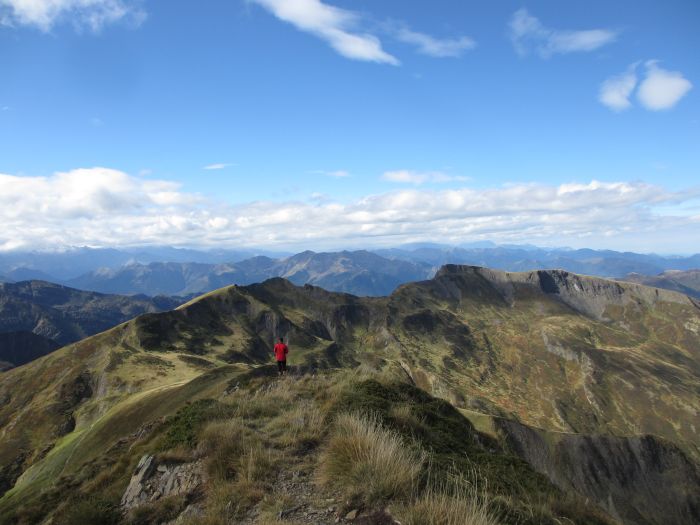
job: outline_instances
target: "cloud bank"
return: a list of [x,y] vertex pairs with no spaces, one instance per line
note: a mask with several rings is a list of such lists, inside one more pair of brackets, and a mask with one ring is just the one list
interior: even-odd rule
[[13,26],[33,26],[47,33],[56,24],[66,21],[70,22],[77,28],[86,28],[92,31],[98,31],[104,26],[119,21],[128,21],[137,25],[143,22],[146,15],[136,0],[0,0],[0,25]]
[[270,202],[258,201],[238,206],[207,200],[199,195],[183,192],[179,185],[170,181],[145,179],[107,168],[90,168],[58,173],[48,177],[0,175],[0,249],[54,249],[67,246],[128,246],[149,244],[204,247],[262,246],[279,247],[370,246],[424,240],[444,242],[460,242],[466,239],[487,238],[500,242],[521,242],[562,243],[568,240],[615,238],[632,235],[642,239],[667,231],[682,232],[686,246],[698,241],[700,215],[690,216],[657,212],[699,198],[700,191],[669,192],[660,187],[638,182],[567,184],[557,186],[538,184],[516,184],[488,189],[403,190],[368,196],[344,203],[324,198],[301,201]]
[[526,55],[534,51],[543,58],[547,58],[555,54],[564,54],[574,52],[587,52],[595,50],[614,41],[617,37],[617,32],[609,29],[571,30],[561,30],[548,28],[541,23],[539,19],[531,15],[526,9],[521,8],[512,15],[509,26],[511,40],[517,53],[521,55]]

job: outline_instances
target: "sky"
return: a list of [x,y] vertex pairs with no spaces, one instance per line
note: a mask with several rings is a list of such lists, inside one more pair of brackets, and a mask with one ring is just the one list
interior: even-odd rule
[[480,241],[686,254],[700,252],[700,6],[696,0],[540,1],[434,0],[426,3],[397,0],[203,0],[195,3],[152,0],[0,0],[0,250],[50,250],[73,246],[129,246],[153,244],[207,248],[339,249],[393,246],[421,240],[451,244]]

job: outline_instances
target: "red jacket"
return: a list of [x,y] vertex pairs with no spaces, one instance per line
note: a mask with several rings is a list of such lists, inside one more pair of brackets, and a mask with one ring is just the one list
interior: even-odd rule
[[275,356],[277,361],[284,361],[286,360],[286,356],[288,353],[288,348],[286,344],[282,343],[277,343],[274,347]]

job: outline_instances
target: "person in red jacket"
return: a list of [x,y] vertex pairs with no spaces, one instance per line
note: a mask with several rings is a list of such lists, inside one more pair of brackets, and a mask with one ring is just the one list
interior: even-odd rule
[[279,342],[274,345],[274,352],[278,367],[278,372],[280,376],[285,374],[287,370],[286,363],[286,357],[288,353],[288,349],[287,345],[283,343],[283,338],[279,338]]

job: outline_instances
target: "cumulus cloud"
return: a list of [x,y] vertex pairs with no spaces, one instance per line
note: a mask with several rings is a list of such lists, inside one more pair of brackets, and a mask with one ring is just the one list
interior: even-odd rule
[[93,31],[98,31],[105,25],[119,21],[127,20],[138,25],[146,18],[145,12],[141,9],[137,0],[0,0],[0,24],[12,26],[24,25],[35,27],[43,31],[48,31],[56,24],[65,21],[72,22],[77,28],[85,27]]
[[400,27],[395,32],[396,39],[403,42],[417,46],[419,52],[426,55],[439,58],[446,57],[459,57],[466,51],[476,48],[476,43],[472,38],[465,36],[449,39],[441,39],[422,33],[411,30],[406,27]]
[[399,61],[395,57],[383,50],[381,41],[374,35],[356,30],[359,16],[351,11],[326,4],[319,0],[250,0],[263,7],[279,19],[292,24],[299,30],[312,34],[327,42],[333,49],[344,57],[356,60],[398,65]]
[[676,105],[688,92],[692,87],[692,83],[685,78],[680,72],[665,70],[658,66],[658,61],[652,60],[646,63],[647,70],[645,79],[641,82],[637,94],[638,101],[646,108],[655,111],[669,109]]
[[[538,184],[515,184],[502,187],[481,189],[460,188],[437,191],[416,188],[373,195],[342,203],[325,196],[306,201],[256,202],[236,206],[204,199],[199,195],[183,192],[179,185],[170,181],[145,179],[107,168],[76,169],[46,177],[0,175],[0,249],[19,248],[53,249],[70,245],[117,246],[148,244],[191,246],[279,246],[314,247],[338,244],[368,246],[380,243],[439,239],[443,242],[460,242],[465,239],[484,237],[503,242],[545,241],[606,236],[613,238],[634,233],[643,238],[666,227],[677,229],[681,226],[700,231],[700,218],[657,213],[657,209],[671,209],[700,197],[700,191],[669,192],[660,187],[637,182],[570,184],[557,186]],[[685,238],[685,243],[698,241],[697,234],[693,239]]]
[[669,71],[661,68],[656,60],[646,61],[646,75],[639,85],[636,72],[639,63],[631,64],[625,72],[607,79],[601,85],[599,93],[599,101],[614,111],[620,111],[631,108],[632,104],[630,99],[634,89],[638,86],[636,95],[638,100],[644,108],[655,111],[669,109],[676,105],[692,88],[692,83],[685,78],[680,72]]
[[467,177],[449,175],[439,171],[421,172],[409,170],[396,170],[394,171],[388,171],[383,174],[381,178],[386,181],[398,183],[408,183],[416,185],[420,185],[426,183],[443,183],[455,181],[465,182],[470,179]]
[[548,28],[541,23],[539,19],[531,15],[526,9],[522,8],[514,13],[509,24],[510,36],[517,54],[526,55],[532,51],[536,52],[542,57],[547,58],[554,54],[564,54],[574,52],[586,52],[595,50],[614,41],[617,37],[617,32],[609,29],[569,30],[561,30]]
[[621,111],[630,108],[632,105],[629,99],[637,83],[636,68],[637,64],[633,64],[623,73],[609,78],[602,83],[599,93],[599,101],[606,106],[615,111]]

